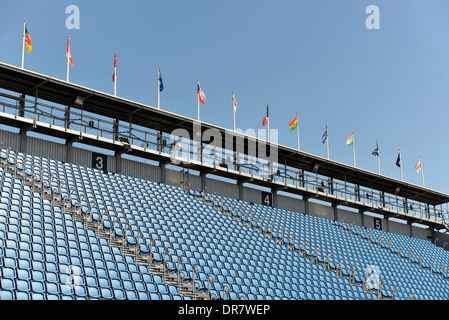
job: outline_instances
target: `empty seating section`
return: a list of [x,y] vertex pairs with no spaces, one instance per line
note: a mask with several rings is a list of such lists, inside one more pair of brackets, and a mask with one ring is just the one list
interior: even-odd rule
[[[382,280],[381,293],[383,298],[407,299],[411,293],[417,299],[446,299],[449,295],[449,279],[442,276],[442,265],[448,265],[448,252],[435,246],[431,242],[377,230],[342,224],[323,218],[195,191],[191,190],[187,193],[179,187],[136,178],[2,149],[1,161],[11,168],[15,166],[18,175],[22,174],[23,179],[0,166],[0,299],[195,299],[191,295],[182,293],[178,285],[166,283],[163,276],[151,271],[148,265],[139,262],[136,256],[124,252],[122,247],[113,243],[114,239],[126,239],[127,246],[166,263],[167,272],[179,269],[186,279],[195,274],[196,289],[209,289],[211,298],[238,299],[244,297],[248,299],[379,299],[378,295],[364,288],[368,266],[376,266]],[[101,235],[64,210],[64,201],[70,201],[72,207],[81,206],[82,213],[101,225],[112,237]],[[23,182],[34,173],[35,183],[51,187],[49,197],[34,190],[33,186]],[[434,269],[430,270],[431,259],[434,259]],[[402,258],[397,252],[402,244]],[[425,255],[419,266],[420,253]],[[410,249],[413,253],[409,262]]]
[[[73,220],[72,215],[62,212],[62,208],[51,204],[51,200],[45,199],[38,193],[32,191],[32,187],[25,185],[11,174],[0,168],[1,199],[0,204],[0,235],[1,299],[190,299],[179,294],[175,285],[166,285],[160,276],[150,274],[146,266],[136,264],[132,257],[123,255],[118,247],[110,246],[106,238],[98,238],[93,230],[85,229],[82,222]],[[34,157],[33,162],[39,164],[33,169],[36,175],[42,174],[42,181],[49,181],[52,173],[58,178],[52,182],[55,189],[61,181],[71,182],[91,197],[99,195],[88,181],[82,181],[84,176],[75,170],[70,165]],[[69,187],[65,186],[61,188],[63,194],[67,195]]]

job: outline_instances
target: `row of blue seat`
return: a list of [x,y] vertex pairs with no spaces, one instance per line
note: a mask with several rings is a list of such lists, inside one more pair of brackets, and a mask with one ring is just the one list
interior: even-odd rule
[[[204,287],[207,273],[212,272],[221,280],[214,284],[214,292],[218,294],[226,281],[232,285],[233,295],[245,294],[252,297],[291,298],[352,298],[369,299],[374,295],[365,293],[361,287],[349,285],[348,280],[337,278],[334,272],[325,271],[321,265],[312,265],[309,258],[305,259],[269,239],[218,211],[203,202],[188,195],[180,188],[111,173],[105,173],[92,169],[34,157],[35,161],[40,162],[40,168],[47,167],[48,173],[44,178],[48,180],[52,174],[57,177],[51,184],[56,189],[63,180],[67,186],[61,189],[67,194],[69,186],[76,186],[75,199],[79,199],[81,193],[85,193],[84,212],[89,208],[89,201],[95,199],[98,208],[104,207],[108,209],[106,221],[110,226],[114,217],[121,217],[121,224],[116,224],[116,230],[123,233],[128,222],[131,226],[126,235],[130,239],[137,239],[137,231],[142,231],[147,242],[152,238],[156,240],[156,247],[152,249],[162,254],[164,245],[170,248],[171,256],[183,256],[191,265],[199,264],[202,270],[200,278]],[[255,219],[264,218],[266,224],[273,222],[275,231],[285,228],[284,241],[297,232],[296,249],[302,241],[309,241],[307,251],[309,255],[316,246],[320,245],[319,260],[323,260],[328,251],[332,251],[331,265],[335,267],[340,258],[345,258],[344,273],[348,274],[350,267],[358,265],[357,279],[363,279],[365,265],[374,264],[380,265],[382,274],[393,281],[398,281],[404,291],[398,296],[405,298],[410,290],[417,289],[417,295],[440,296],[429,292],[418,280],[424,271],[416,268],[405,268],[405,275],[394,270],[394,266],[403,267],[402,260],[383,255],[380,250],[363,242],[357,237],[332,226],[329,220],[224,197],[215,197],[243,209],[244,213],[254,212]],[[73,232],[62,232],[58,235],[63,238],[73,234],[79,242],[91,248],[90,237]],[[13,233],[23,232],[30,234],[45,230],[45,222],[37,229],[13,229]],[[55,218],[55,211],[42,205],[36,209]],[[44,241],[48,240],[51,247],[57,243],[50,240],[56,233],[44,233]],[[331,289],[342,280],[347,285],[336,292]],[[80,261],[80,266],[95,267],[90,259]],[[249,272],[239,273],[245,263],[254,268]],[[108,256],[102,252],[98,252],[104,265],[108,263]],[[17,194],[21,189],[16,186],[4,195]],[[293,288],[290,284],[299,284],[304,276],[309,282]],[[394,285],[386,284],[386,294],[390,294]],[[438,277],[430,277],[431,283],[439,283]],[[284,277],[279,278],[279,271],[292,269],[284,273]],[[186,263],[183,268],[192,270]],[[43,235],[32,235],[38,239]],[[14,185],[20,185],[15,178]],[[298,274],[292,270],[302,270]],[[243,256],[239,256],[236,252],[241,252]],[[89,253],[98,251],[90,249]],[[54,223],[54,227],[62,225]],[[410,279],[404,279],[408,274]],[[416,282],[413,275],[417,276]]]

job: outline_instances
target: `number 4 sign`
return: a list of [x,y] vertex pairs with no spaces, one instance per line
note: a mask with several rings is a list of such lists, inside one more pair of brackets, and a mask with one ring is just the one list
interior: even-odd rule
[[263,192],[262,190],[262,204],[265,205],[272,207],[273,207],[273,194],[269,192]]

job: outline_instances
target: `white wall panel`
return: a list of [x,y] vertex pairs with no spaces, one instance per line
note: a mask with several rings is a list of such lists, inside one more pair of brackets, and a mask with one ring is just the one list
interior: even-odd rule
[[19,150],[20,144],[20,136],[16,133],[11,132],[3,130],[0,130],[0,141],[3,142],[2,148],[6,148],[11,147],[12,150]]
[[211,193],[215,192],[218,195],[226,196],[227,197],[238,198],[239,196],[239,189],[238,185],[212,179],[206,179],[206,183],[207,191]]
[[52,159],[60,161],[66,161],[66,146],[63,144],[28,136],[27,147],[27,153],[38,156],[42,157],[46,157]]
[[305,205],[303,200],[286,196],[280,195],[278,195],[278,207],[284,209],[292,211],[304,213],[305,211]]
[[[92,166],[92,152],[89,150],[82,149],[80,148],[76,148],[72,147],[72,153],[70,162],[71,162],[75,164],[83,166],[90,167]],[[108,158],[108,162],[111,162],[109,160]],[[109,163],[108,164],[109,167]]]
[[244,200],[247,201],[256,203],[261,204],[262,200],[262,191],[255,189],[246,187],[244,191]]
[[[121,169],[121,174],[132,176],[155,181],[160,182],[160,169],[159,167],[135,161],[122,158]],[[115,157],[110,156],[112,161],[114,161]]]

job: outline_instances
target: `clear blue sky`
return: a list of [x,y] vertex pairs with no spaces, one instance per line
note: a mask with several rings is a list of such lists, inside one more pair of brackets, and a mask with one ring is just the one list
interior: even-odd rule
[[[196,119],[196,79],[200,78],[202,88],[207,98],[207,104],[201,106],[201,121],[232,129],[232,90],[238,102],[237,127],[243,129],[260,129],[268,100],[270,108],[270,129],[279,129],[278,143],[296,148],[296,134],[290,132],[288,125],[297,112],[299,116],[301,150],[325,157],[327,152],[320,138],[329,122],[330,159],[352,165],[352,148],[345,145],[346,137],[355,131],[357,167],[377,172],[377,160],[371,153],[379,139],[381,174],[400,179],[400,170],[395,164],[399,147],[402,153],[404,180],[421,186],[421,175],[414,172],[414,166],[422,154],[426,187],[449,193],[448,141],[449,97],[449,2],[445,0],[338,0],[283,0],[277,1],[255,0],[225,0],[110,1],[2,0],[0,4],[0,61],[20,66],[23,19],[27,19],[27,25],[32,40],[33,52],[25,56],[25,68],[65,80],[67,35],[71,35],[71,46],[75,67],[70,70],[71,82],[109,93],[113,92],[112,76],[114,50],[118,55],[117,95],[156,107],[157,64],[161,66],[165,88],[161,95],[161,108]],[[380,30],[367,30],[365,8],[370,5],[378,5],[380,12]],[[66,6],[74,4],[80,8],[80,30],[66,29]]]

